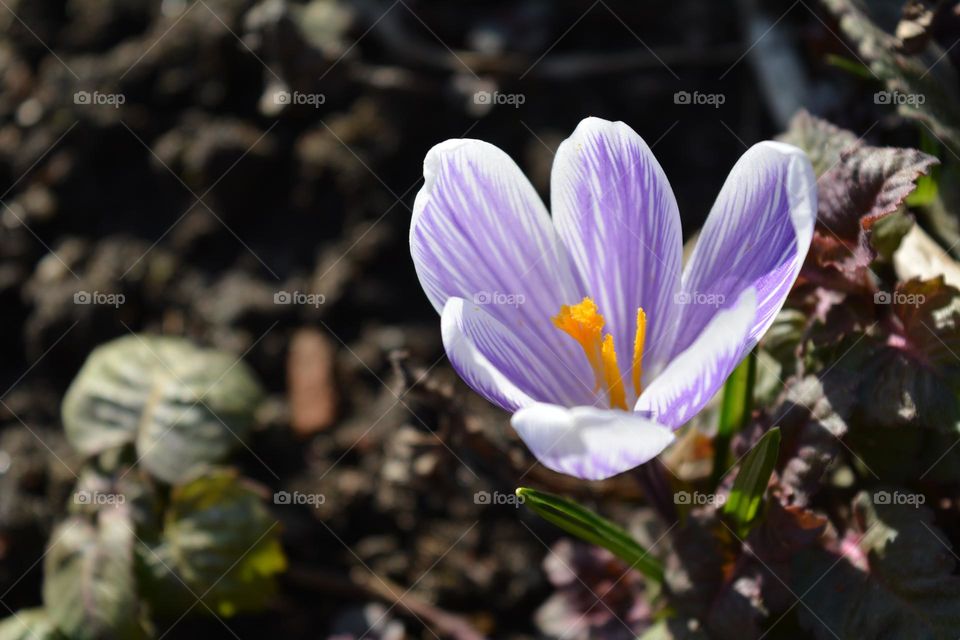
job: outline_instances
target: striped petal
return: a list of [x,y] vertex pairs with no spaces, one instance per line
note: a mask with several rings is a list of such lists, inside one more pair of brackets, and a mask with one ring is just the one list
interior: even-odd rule
[[444,347],[451,364],[463,380],[477,393],[506,410],[513,411],[536,402],[552,402],[567,404],[592,401],[593,393],[582,387],[565,387],[564,382],[573,376],[559,376],[530,365],[539,358],[528,343],[521,339],[478,305],[460,298],[449,298],[441,314],[441,328]]
[[672,428],[679,428],[697,413],[712,398],[752,346],[750,335],[756,314],[756,295],[751,288],[741,293],[734,305],[715,314],[706,327],[686,350],[673,359],[643,392],[635,406],[636,411]]
[[645,362],[645,372],[653,372],[669,346],[675,326],[673,298],[678,289],[681,270],[682,239],[679,214],[674,194],[662,169],[643,139],[624,123],[588,118],[580,123],[572,136],[561,144],[553,165],[551,198],[555,225],[581,275],[587,295],[592,297],[607,321],[618,354],[632,354],[636,329],[637,308],[643,307],[648,320]]
[[632,413],[581,406],[569,408],[548,404],[535,404],[519,410],[510,421],[512,425],[540,463],[555,471],[587,480],[601,480],[631,469],[652,459],[665,449],[675,439],[670,429]]
[[682,302],[680,326],[672,351],[674,355],[684,351],[702,333],[717,309],[732,304],[746,288],[755,289],[757,296],[756,314],[749,332],[750,340],[756,342],[772,323],[797,277],[810,245],[816,217],[816,183],[811,163],[800,149],[783,143],[767,141],[755,145],[744,154],[731,171],[706,222],[685,270],[678,300]]
[[418,277],[430,301],[439,313],[450,298],[461,298],[483,306],[486,313],[528,347],[528,368],[542,375],[556,375],[564,387],[580,387],[592,393],[593,374],[575,343],[555,328],[551,321],[562,305],[581,298],[582,291],[569,258],[552,225],[544,204],[515,163],[502,150],[478,140],[449,140],[432,148],[424,161],[424,185],[416,197],[410,231],[411,251]]

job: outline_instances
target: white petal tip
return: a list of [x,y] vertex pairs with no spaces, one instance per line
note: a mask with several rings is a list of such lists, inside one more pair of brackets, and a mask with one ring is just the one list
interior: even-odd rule
[[674,434],[670,429],[629,412],[582,407],[569,408],[545,404],[535,404],[518,411],[510,422],[541,464],[557,472],[587,480],[603,480],[634,468],[656,457],[674,441]]

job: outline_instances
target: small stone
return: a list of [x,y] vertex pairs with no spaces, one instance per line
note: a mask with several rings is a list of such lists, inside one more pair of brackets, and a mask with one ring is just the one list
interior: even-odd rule
[[332,425],[336,418],[338,399],[334,372],[335,351],[329,340],[317,329],[305,328],[297,331],[292,339],[287,363],[288,391],[291,410],[291,426],[298,435],[305,436],[321,431]]

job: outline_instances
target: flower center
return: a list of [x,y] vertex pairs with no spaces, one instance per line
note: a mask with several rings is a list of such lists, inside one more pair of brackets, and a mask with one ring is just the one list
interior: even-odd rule
[[[594,393],[603,389],[607,396],[611,407],[627,410],[626,394],[621,373],[617,361],[617,357],[612,334],[602,332],[606,320],[598,312],[597,306],[591,298],[585,297],[580,303],[572,306],[563,305],[557,315],[552,318],[554,325],[570,336],[580,344],[595,375]],[[646,315],[641,307],[637,312],[637,318],[632,367],[632,380],[635,393],[638,398],[642,390],[642,361],[646,330]]]

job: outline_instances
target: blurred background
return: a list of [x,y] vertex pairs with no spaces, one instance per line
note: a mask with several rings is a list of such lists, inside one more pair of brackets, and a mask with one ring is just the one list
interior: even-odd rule
[[[65,442],[59,409],[66,388],[96,345],[136,332],[181,336],[243,357],[267,389],[251,434],[231,460],[267,493],[292,490],[325,497],[320,505],[269,503],[289,565],[265,610],[231,617],[198,610],[166,621],[158,631],[170,638],[557,638],[565,620],[586,614],[601,627],[612,606],[639,588],[628,579],[605,590],[603,606],[564,572],[582,560],[602,575],[605,568],[562,541],[554,530],[507,500],[517,484],[535,484],[596,500],[615,495],[620,504],[635,505],[642,491],[633,473],[588,488],[536,467],[500,413],[469,393],[451,373],[440,344],[439,320],[417,283],[407,245],[410,214],[428,148],[448,138],[477,137],[504,148],[546,198],[553,152],[586,115],[625,121],[647,140],[672,182],[688,237],[700,226],[730,167],[749,145],[778,135],[801,107],[877,142],[918,146],[919,131],[902,127],[893,107],[874,98],[881,86],[863,67],[832,14],[813,0],[662,1],[440,0],[0,0],[0,587],[1,614],[40,603],[43,552],[82,462]],[[894,29],[902,2],[876,3],[877,23]],[[571,634],[565,637],[626,637],[614,624],[609,636]],[[947,9],[941,24],[955,25],[957,16]],[[960,53],[943,41],[950,59]]]

